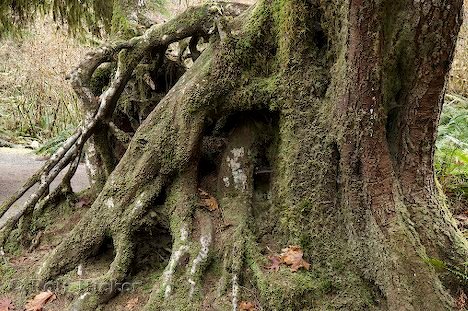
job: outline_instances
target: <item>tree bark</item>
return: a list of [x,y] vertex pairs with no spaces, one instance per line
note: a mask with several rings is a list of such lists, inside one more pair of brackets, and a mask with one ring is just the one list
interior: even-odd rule
[[[210,22],[219,34],[161,101],[137,130],[123,156],[90,209],[69,235],[49,256],[39,272],[40,279],[45,282],[71,269],[97,252],[107,236],[112,237],[116,255],[108,272],[98,281],[125,280],[134,261],[135,235],[153,211],[161,214],[169,224],[173,242],[171,256],[146,305],[145,310],[237,310],[239,302],[257,297],[263,310],[450,310],[454,308],[453,283],[444,282],[425,259],[432,256],[454,264],[467,261],[468,243],[456,227],[434,184],[433,158],[436,129],[444,92],[444,87],[461,21],[461,1],[383,1],[361,0],[337,1],[266,0],[259,2],[237,18],[228,18],[229,5],[207,4],[203,10],[215,16]],[[160,31],[149,30],[142,41],[126,51],[129,61],[113,80],[122,83],[113,89],[122,91],[131,72],[154,42],[163,42],[171,34],[183,40],[185,30],[176,25]],[[289,244],[300,245],[312,266],[310,271],[265,271],[268,249],[278,251]],[[107,293],[87,290],[75,301],[72,310],[93,310],[113,297]],[[198,204],[197,187],[206,190],[217,198],[219,209],[210,211]],[[114,101],[121,94],[110,89],[100,97]],[[184,19],[197,25],[201,17],[187,14]]]

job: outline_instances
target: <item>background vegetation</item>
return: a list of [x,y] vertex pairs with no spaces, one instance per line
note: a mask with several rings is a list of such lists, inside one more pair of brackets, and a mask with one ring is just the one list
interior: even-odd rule
[[468,21],[468,0],[464,1],[464,12],[465,20],[461,28],[458,41],[454,60],[451,71],[445,99],[445,103],[441,117],[439,128],[435,162],[435,166],[439,182],[447,195],[455,213],[463,213],[468,215]]
[[75,39],[69,38],[64,30],[56,29],[50,21],[38,20],[35,25],[26,31],[21,38],[5,38],[0,43],[0,137],[14,143],[28,143],[33,140],[43,143],[56,137],[65,136],[78,124],[80,117],[79,103],[70,85],[65,78],[67,74],[82,58],[89,47],[79,43]]

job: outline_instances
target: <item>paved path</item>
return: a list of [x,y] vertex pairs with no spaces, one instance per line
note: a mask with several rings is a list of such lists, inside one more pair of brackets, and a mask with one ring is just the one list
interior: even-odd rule
[[[6,148],[0,147],[0,204],[4,201],[23,185],[23,183],[39,169],[43,166],[45,160],[39,160],[37,156],[30,149],[18,148]],[[89,186],[89,182],[84,165],[80,164],[76,173],[72,180],[72,187],[74,191],[79,191],[88,187]],[[28,196],[37,186],[35,186],[20,199],[16,204],[17,205],[23,203],[27,200]],[[51,190],[57,186],[61,176],[66,172],[66,168],[52,184]],[[11,213],[7,213],[4,217],[0,219],[0,225],[5,221],[6,217],[10,217]]]

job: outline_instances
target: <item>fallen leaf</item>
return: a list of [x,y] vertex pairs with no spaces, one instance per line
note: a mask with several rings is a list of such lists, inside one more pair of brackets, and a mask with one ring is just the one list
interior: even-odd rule
[[137,297],[135,298],[133,298],[129,300],[128,301],[125,308],[129,310],[133,310],[136,309],[137,306],[139,302],[139,298]]
[[300,246],[291,246],[291,244],[288,248],[282,249],[281,259],[286,265],[291,266],[290,268],[292,272],[296,272],[301,268],[305,268],[303,269],[309,270],[310,266],[310,264],[303,259],[303,252]]
[[268,270],[277,272],[279,269],[281,264],[288,266],[290,266],[291,272],[297,272],[301,267],[309,271],[310,265],[308,262],[303,259],[303,252],[300,246],[290,246],[281,250],[283,252],[279,255],[272,255],[268,257],[271,263],[270,265],[265,267]]
[[75,205],[77,208],[81,208],[88,207],[90,206],[92,202],[90,198],[85,196],[86,197],[81,197]]
[[282,261],[281,257],[277,255],[273,255],[268,257],[268,258],[271,262],[271,264],[270,265],[265,267],[267,269],[271,271],[275,271],[276,273],[280,268],[280,264],[281,266]]
[[466,301],[467,297],[463,290],[460,289],[459,292],[458,297],[456,301],[456,304],[457,310],[465,310],[466,305]]
[[45,291],[47,292],[42,292],[34,297],[34,298],[27,303],[25,307],[27,311],[42,311],[45,305],[50,302],[54,301],[57,297],[54,293],[50,291]]
[[0,311],[11,311],[15,310],[15,306],[13,304],[11,299],[5,298],[4,299],[0,299]]
[[467,227],[468,225],[468,216],[465,214],[458,214],[460,215],[456,215],[455,218],[458,222],[458,226],[461,227]]
[[202,205],[207,208],[211,211],[213,211],[217,210],[219,206],[217,201],[216,198],[211,195],[202,189],[198,189],[200,197],[202,201]]
[[255,311],[257,310],[254,303],[245,301],[241,301],[239,305],[239,310],[242,311]]

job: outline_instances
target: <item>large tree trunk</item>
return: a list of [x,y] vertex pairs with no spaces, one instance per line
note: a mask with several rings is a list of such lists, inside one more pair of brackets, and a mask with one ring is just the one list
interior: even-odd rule
[[[108,179],[92,207],[65,240],[48,257],[38,274],[43,282],[62,274],[97,252],[107,236],[113,239],[116,256],[109,270],[99,281],[125,280],[133,261],[138,232],[156,212],[169,226],[173,242],[171,258],[146,305],[146,310],[236,310],[239,301],[257,295],[264,310],[315,310],[332,309],[355,310],[452,310],[454,306],[452,283],[443,281],[423,259],[435,257],[454,264],[467,261],[468,244],[456,227],[435,186],[433,167],[434,143],[445,83],[461,21],[461,0],[443,1],[384,1],[356,0],[342,1],[262,0],[233,21],[221,16],[214,19],[219,35],[166,95],[138,129],[123,157]],[[268,273],[264,268],[268,249],[276,251],[289,244],[299,244],[312,265],[310,271],[291,272],[286,269]],[[166,29],[167,34],[151,28],[141,42],[127,52],[134,67],[154,39],[184,32],[177,23],[174,29]],[[113,296],[91,290],[79,296],[72,310],[93,310]],[[214,211],[199,207],[198,187],[217,197],[219,208]],[[125,80],[128,65],[117,71],[115,81]],[[223,9],[214,4],[203,8],[218,15]]]

